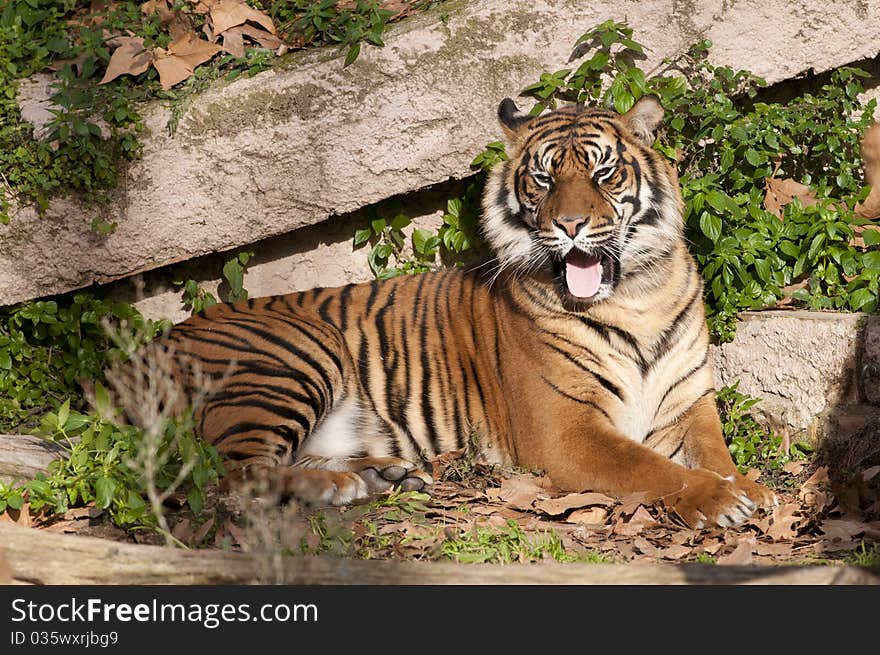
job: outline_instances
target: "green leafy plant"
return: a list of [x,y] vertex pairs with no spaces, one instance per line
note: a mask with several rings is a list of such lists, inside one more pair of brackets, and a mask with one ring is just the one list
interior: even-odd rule
[[423,229],[414,229],[410,237],[410,248],[407,250],[407,237],[403,230],[413,223],[408,216],[400,211],[394,212],[392,207],[391,216],[378,216],[378,210],[372,208],[372,215],[367,225],[355,232],[353,246],[358,249],[369,243],[371,247],[367,257],[370,268],[378,279],[386,279],[405,274],[421,273],[431,269],[441,242],[441,237]]
[[783,465],[792,460],[805,458],[810,449],[804,444],[794,442],[787,451],[782,446],[782,437],[764,428],[757,420],[750,410],[760,402],[760,398],[751,397],[738,391],[739,381],[724,387],[717,392],[717,399],[724,437],[734,461],[742,474],[754,467],[767,474],[781,469]]
[[248,293],[243,285],[245,268],[254,253],[250,251],[242,251],[227,260],[222,269],[223,276],[229,286],[229,290],[226,295],[226,301],[230,303],[248,299]]
[[580,558],[567,552],[559,535],[551,531],[528,536],[514,519],[508,519],[506,527],[494,529],[483,527],[477,527],[470,531],[447,537],[441,547],[441,556],[463,563],[506,563],[540,561],[546,557],[562,562],[572,562],[581,559],[594,562],[606,561],[602,557],[594,554]]
[[12,307],[0,308],[0,431],[15,432],[34,425],[40,415],[72,398],[74,409],[84,405],[79,380],[100,380],[107,365],[124,354],[109,338],[105,330],[106,325],[127,326],[146,340],[162,332],[170,326],[167,321],[147,321],[131,305],[98,298],[87,292],[79,292],[54,300],[29,301]]
[[[143,432],[134,426],[112,424],[109,420],[71,410],[70,401],[65,401],[56,412],[45,413],[35,433],[65,448],[68,457],[51,462],[47,474],[38,474],[35,479],[18,484],[0,485],[0,514],[8,508],[20,509],[26,501],[31,511],[47,515],[62,514],[70,508],[90,504],[106,511],[118,526],[156,528],[159,519],[144,498],[147,483],[142,471],[132,464],[139,459],[145,442]],[[193,435],[191,414],[162,425],[155,483],[162,490],[184,488],[189,507],[196,514],[201,513],[205,500],[205,489],[209,484],[216,483],[224,471],[219,455],[215,449]]]

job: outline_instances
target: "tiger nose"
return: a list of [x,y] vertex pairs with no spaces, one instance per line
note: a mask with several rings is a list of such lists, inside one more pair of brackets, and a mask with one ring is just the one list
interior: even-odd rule
[[564,216],[553,220],[554,225],[555,225],[564,231],[572,240],[587,223],[587,218],[583,216]]

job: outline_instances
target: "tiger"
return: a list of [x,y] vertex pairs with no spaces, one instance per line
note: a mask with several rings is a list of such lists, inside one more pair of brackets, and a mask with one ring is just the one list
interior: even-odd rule
[[[543,471],[560,491],[598,491],[620,498],[638,492],[662,501],[681,522],[693,528],[736,525],[777,502],[771,490],[739,473],[725,444],[715,398],[701,277],[683,234],[683,204],[675,169],[653,146],[665,114],[658,97],[647,94],[624,113],[583,104],[565,105],[532,117],[506,97],[496,113],[506,139],[508,158],[491,169],[484,188],[480,229],[492,256],[480,265],[217,304],[181,322],[146,348],[145,357],[166,360],[188,403],[199,396],[194,416],[197,433],[223,456],[233,477],[267,480],[283,495],[316,505],[345,505],[366,500],[390,489],[430,491],[433,481],[424,464],[440,454],[461,449],[477,434],[481,458],[488,463]],[[126,376],[124,365],[107,376]]]

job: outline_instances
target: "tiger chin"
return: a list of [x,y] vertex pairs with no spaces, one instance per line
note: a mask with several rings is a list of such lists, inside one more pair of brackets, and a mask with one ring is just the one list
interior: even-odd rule
[[[736,525],[776,500],[771,491],[739,474],[725,445],[715,401],[700,276],[683,238],[682,202],[674,169],[651,147],[664,112],[657,98],[648,95],[625,114],[573,104],[532,118],[520,112],[509,98],[500,103],[498,117],[507,138],[509,159],[493,168],[484,193],[482,230],[495,258],[482,266],[215,305],[179,324],[145,351],[146,360],[162,361],[184,394],[180,404],[199,398],[195,410],[198,433],[225,456],[237,479],[260,478],[284,494],[315,504],[348,504],[391,488],[428,489],[433,481],[419,466],[437,454],[464,447],[472,431],[480,432],[482,453],[489,461],[544,470],[559,489],[624,495],[639,491],[660,499],[689,527]],[[130,365],[109,372],[110,384],[134,377]],[[129,417],[143,423],[138,407],[128,407]]]

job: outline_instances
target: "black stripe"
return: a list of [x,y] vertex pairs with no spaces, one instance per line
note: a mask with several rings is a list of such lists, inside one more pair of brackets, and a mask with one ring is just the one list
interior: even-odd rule
[[[439,438],[434,420],[434,410],[430,398],[430,383],[429,356],[427,344],[428,330],[428,313],[430,308],[426,307],[419,329],[419,339],[420,359],[422,368],[420,402],[422,416],[431,446],[433,450],[432,455],[437,454],[440,450]],[[435,278],[435,291],[437,286]]]
[[551,343],[544,341],[546,345],[560,354],[573,364],[596,379],[602,386],[620,400],[624,400],[621,389],[614,384],[605,377],[586,366],[575,358],[575,356],[560,348]]
[[355,285],[353,284],[347,284],[341,291],[339,295],[340,306],[339,323],[338,327],[341,331],[345,331],[348,326],[348,313],[351,295]]
[[597,410],[602,414],[611,422],[611,418],[605,410],[593,401],[576,397],[564,391],[542,375],[542,380],[556,392],[566,398],[575,402],[589,406]]
[[700,363],[693,367],[669,386],[657,406],[655,417],[658,415],[663,404],[666,399],[673,390],[679,386],[696,373],[705,367],[708,361],[708,349],[704,354]]

